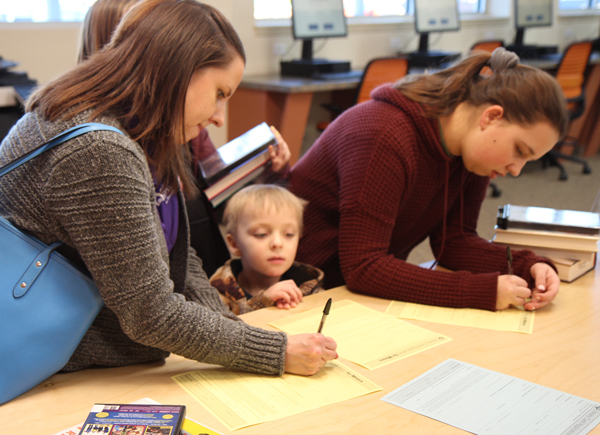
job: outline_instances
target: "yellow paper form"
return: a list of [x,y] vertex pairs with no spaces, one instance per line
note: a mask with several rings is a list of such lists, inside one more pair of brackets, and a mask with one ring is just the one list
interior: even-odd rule
[[[451,341],[449,337],[433,332],[387,315],[349,300],[344,300],[333,303],[324,327],[323,333],[335,340],[338,346],[337,351],[340,356],[357,364],[372,370],[433,347]],[[318,308],[269,323],[274,327],[280,329],[289,334],[295,334],[315,332],[320,322],[323,309]]]
[[515,309],[511,309],[493,312],[484,310],[464,308],[460,309],[432,306],[396,301],[392,301],[388,307],[386,314],[396,317],[426,321],[438,323],[472,327],[495,330],[516,332],[532,334],[535,315],[535,312]]
[[382,388],[363,377],[338,361],[331,361],[315,375],[309,377],[287,374],[280,377],[239,372],[225,369],[210,369],[188,372],[172,377],[175,381],[227,427],[233,430],[281,418],[347,400],[381,390]]

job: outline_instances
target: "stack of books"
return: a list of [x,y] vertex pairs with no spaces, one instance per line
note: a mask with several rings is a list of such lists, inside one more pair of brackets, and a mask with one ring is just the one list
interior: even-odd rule
[[271,130],[266,123],[262,123],[224,145],[198,163],[200,171],[202,175],[201,188],[209,201],[215,207],[222,203],[240,189],[256,179],[270,164],[270,156],[268,149],[270,145],[277,146],[277,141]]
[[595,267],[600,238],[600,217],[598,213],[537,207],[527,207],[507,204],[498,208],[497,221],[493,242],[505,246],[509,246],[513,249],[526,249],[531,250],[540,256],[547,258],[553,262],[562,281],[571,282]]

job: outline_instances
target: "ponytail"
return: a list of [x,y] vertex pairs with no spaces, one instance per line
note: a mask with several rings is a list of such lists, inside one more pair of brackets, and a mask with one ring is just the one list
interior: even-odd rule
[[[498,48],[492,53],[481,53],[473,55],[450,68],[432,74],[408,75],[393,86],[409,98],[421,104],[426,115],[433,117],[447,116],[453,112],[459,104],[464,102],[476,107],[486,104],[496,104],[503,107],[505,120],[525,126],[540,122],[547,122],[556,129],[562,138],[567,133],[568,117],[565,98],[561,88],[553,77],[537,68],[519,64],[519,59],[517,55],[502,48]],[[492,75],[482,75],[482,70],[487,66],[491,69]]]

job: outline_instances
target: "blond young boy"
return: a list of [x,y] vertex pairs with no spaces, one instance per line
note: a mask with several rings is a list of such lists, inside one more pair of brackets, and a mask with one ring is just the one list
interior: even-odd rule
[[322,290],[323,272],[314,267],[294,261],[302,228],[304,202],[284,188],[276,185],[251,185],[239,191],[229,200],[224,213],[223,222],[226,232],[226,242],[234,259],[228,261],[214,273],[210,280],[211,284],[218,290],[223,300],[236,315],[273,305],[281,309],[295,308],[305,295],[312,294]]

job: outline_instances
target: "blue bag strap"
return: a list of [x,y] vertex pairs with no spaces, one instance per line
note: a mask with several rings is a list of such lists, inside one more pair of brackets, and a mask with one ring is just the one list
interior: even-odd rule
[[36,256],[23,275],[16,284],[13,289],[13,297],[18,298],[23,296],[31,287],[48,262],[51,253],[62,245],[62,242],[56,242],[49,246]]
[[99,123],[84,123],[71,128],[61,133],[39,147],[32,150],[4,166],[0,168],[0,177],[11,171],[26,162],[51,149],[71,139],[91,131],[98,131],[100,130],[113,131],[123,135],[122,131],[115,127]]
[[[120,134],[124,134],[118,128],[98,123],[84,123],[71,128],[54,137],[44,144],[32,150],[4,166],[0,168],[0,177],[4,175],[26,162],[55,147],[71,139],[91,131],[112,131]],[[50,254],[55,250],[62,245],[62,242],[56,242],[44,249],[41,253],[37,255],[13,288],[13,296],[17,298],[21,297],[27,293],[39,275],[44,269],[49,260]]]

